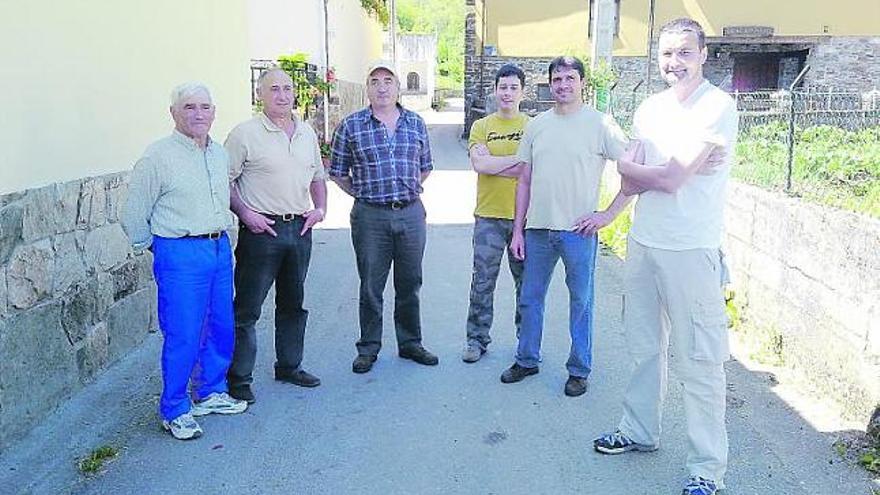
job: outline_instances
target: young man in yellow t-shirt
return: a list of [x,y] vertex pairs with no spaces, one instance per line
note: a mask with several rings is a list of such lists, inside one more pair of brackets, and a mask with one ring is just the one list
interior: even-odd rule
[[[462,356],[463,361],[470,363],[478,361],[491,341],[489,333],[493,318],[493,304],[494,292],[502,258],[511,240],[513,224],[516,183],[521,169],[515,156],[528,117],[519,111],[525,80],[524,72],[516,66],[508,64],[499,68],[495,78],[495,95],[498,111],[473,123],[469,139],[470,161],[478,175],[477,198],[473,239],[473,270],[467,326],[467,341]],[[520,326],[519,301],[523,263],[508,254],[508,263],[516,287],[516,306],[515,323],[518,335]]]

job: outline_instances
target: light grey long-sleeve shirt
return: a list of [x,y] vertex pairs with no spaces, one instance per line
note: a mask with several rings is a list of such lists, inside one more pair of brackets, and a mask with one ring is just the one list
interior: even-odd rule
[[172,238],[204,234],[227,230],[234,224],[229,206],[228,156],[223,146],[209,139],[206,149],[200,148],[195,141],[175,130],[171,135],[150,145],[135,165],[130,181],[128,196],[122,216],[122,226],[136,251],[151,246],[153,235]]

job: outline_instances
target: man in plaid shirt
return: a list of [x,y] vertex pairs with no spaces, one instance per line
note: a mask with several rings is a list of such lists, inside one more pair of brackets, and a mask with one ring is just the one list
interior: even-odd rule
[[394,267],[395,306],[394,317],[399,356],[424,365],[436,365],[439,359],[422,346],[419,304],[419,291],[422,281],[422,262],[426,238],[425,210],[419,198],[423,182],[433,168],[427,128],[419,115],[402,107],[398,102],[399,81],[391,64],[379,61],[370,68],[367,78],[367,94],[371,105],[346,117],[339,125],[333,139],[330,177],[340,188],[356,199],[350,215],[352,241],[356,256],[360,282],[359,316],[361,333],[357,346],[358,354],[351,367],[356,374],[370,371],[381,347],[383,292],[392,263]]

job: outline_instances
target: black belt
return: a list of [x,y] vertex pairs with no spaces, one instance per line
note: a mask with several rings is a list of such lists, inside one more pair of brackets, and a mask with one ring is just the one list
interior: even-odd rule
[[371,206],[381,208],[385,208],[393,210],[399,210],[407,207],[414,203],[418,199],[410,199],[412,200],[400,201],[394,201],[386,203],[377,203],[365,201],[365,203]]
[[219,232],[214,232],[203,234],[189,235],[185,237],[191,238],[208,239],[215,240],[219,239],[225,233],[221,231]]
[[273,220],[278,221],[286,222],[290,222],[298,218],[303,216],[290,213],[287,214],[276,215],[272,214],[264,214],[264,216]]

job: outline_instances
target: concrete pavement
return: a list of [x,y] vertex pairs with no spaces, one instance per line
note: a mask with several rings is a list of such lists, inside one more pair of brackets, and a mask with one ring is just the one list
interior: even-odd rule
[[[213,493],[254,494],[532,494],[677,494],[684,475],[685,435],[679,389],[672,378],[666,409],[662,449],[654,453],[605,457],[591,451],[590,439],[614,426],[619,418],[621,396],[629,371],[620,322],[621,260],[600,255],[597,267],[594,366],[587,395],[576,399],[562,395],[568,349],[567,297],[560,266],[549,292],[541,373],[518,384],[502,385],[497,377],[511,362],[516,343],[512,323],[512,280],[504,271],[498,285],[491,351],[475,365],[460,362],[470,274],[470,212],[473,208],[474,176],[467,170],[464,150],[457,140],[457,116],[434,114],[429,117],[438,168],[427,183],[425,198],[430,220],[422,302],[424,344],[441,357],[439,367],[423,367],[396,357],[390,305],[394,295],[387,291],[384,347],[372,372],[357,376],[350,371],[357,334],[357,278],[346,220],[348,208],[335,187],[331,197],[331,214],[323,229],[316,231],[306,302],[310,312],[304,367],[323,379],[319,389],[304,389],[272,381],[271,302],[259,326],[260,344],[255,386],[258,402],[240,416],[203,418],[204,437],[192,442],[177,442],[159,430],[154,407],[160,388],[157,359],[161,338],[157,335],[81,393],[21,443],[6,450],[0,463],[0,493],[142,494]],[[819,432],[773,392],[769,378],[734,361],[729,364],[728,422],[732,452],[727,494],[870,494],[870,481],[865,473],[842,462],[831,449],[831,435]],[[121,447],[121,455],[95,478],[81,477],[73,467],[75,458],[104,443]]]

